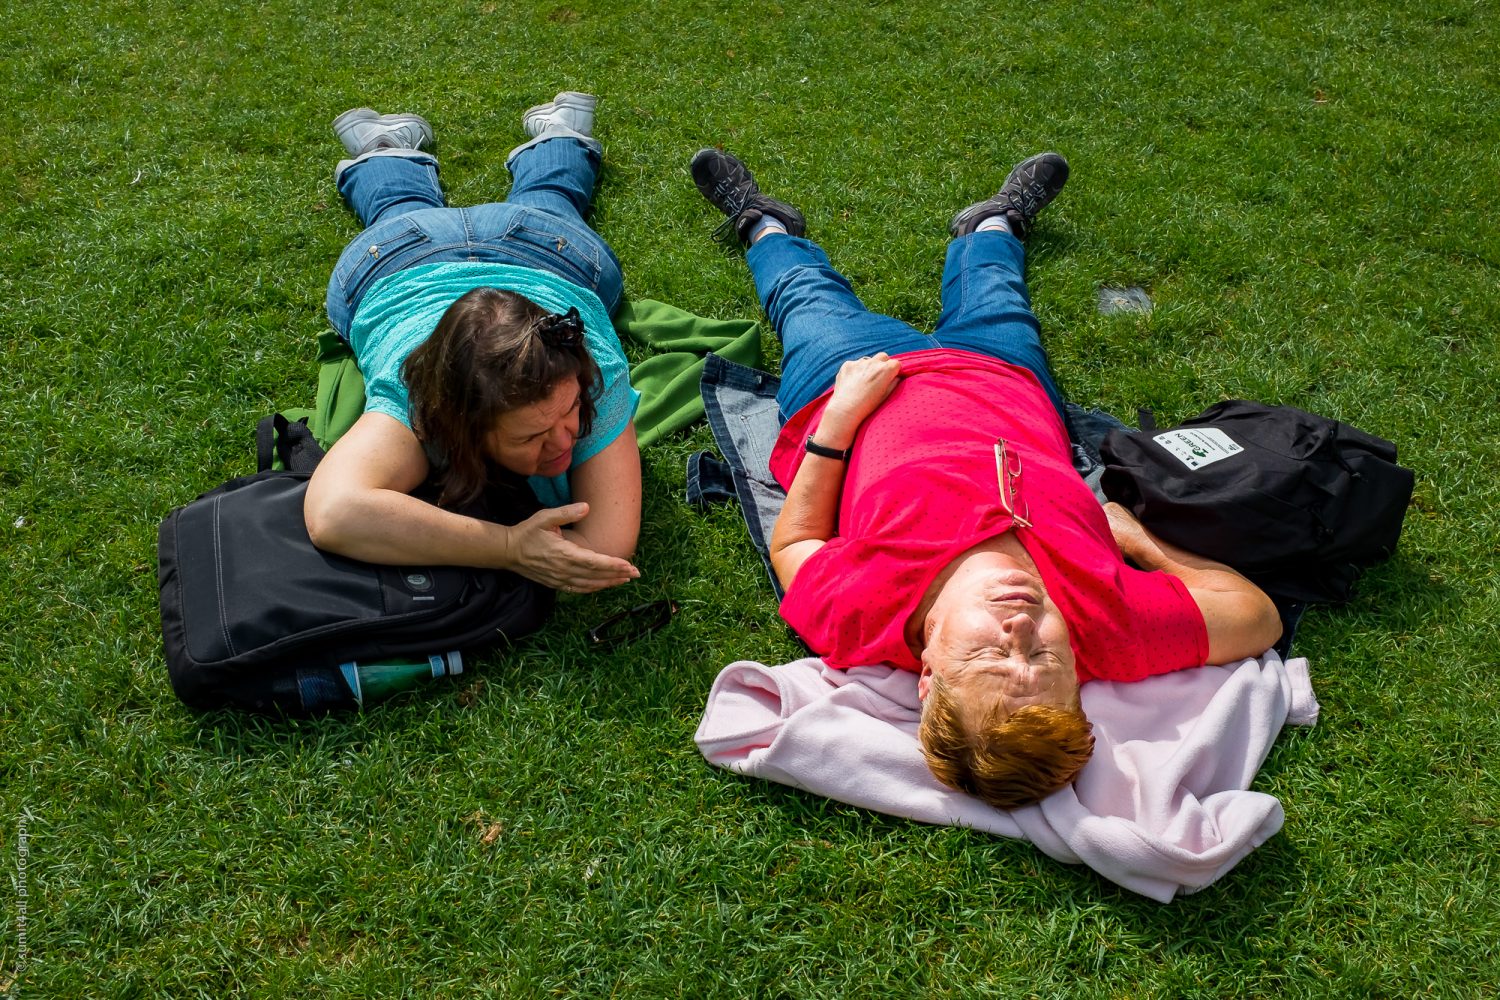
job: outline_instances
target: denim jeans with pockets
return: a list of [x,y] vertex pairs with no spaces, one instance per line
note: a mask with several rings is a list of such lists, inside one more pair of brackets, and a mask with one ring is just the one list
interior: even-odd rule
[[344,340],[360,302],[374,281],[408,267],[445,262],[485,261],[529,267],[550,272],[596,293],[611,314],[617,308],[624,288],[620,266],[612,250],[585,222],[600,165],[599,151],[572,137],[557,137],[522,150],[508,164],[514,180],[506,201],[467,208],[447,208],[434,158],[424,153],[407,156],[372,156],[353,163],[339,178],[339,192],[367,228],[342,252],[328,285],[327,312],[333,328]]

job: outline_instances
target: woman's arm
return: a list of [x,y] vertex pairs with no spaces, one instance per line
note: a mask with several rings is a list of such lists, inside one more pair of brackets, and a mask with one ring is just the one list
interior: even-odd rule
[[316,468],[308,487],[305,508],[306,525],[313,543],[324,550],[365,561],[399,565],[463,565],[512,570],[549,587],[585,593],[635,579],[639,572],[626,560],[592,551],[563,538],[561,527],[588,516],[586,503],[541,511],[517,525],[507,526],[456,514],[408,495],[425,479],[430,467],[419,441],[407,427],[385,414],[365,413],[329,451]]
[[[801,461],[773,530],[769,546],[770,562],[783,589],[789,589],[800,567],[833,537],[846,467],[846,462],[809,453]],[[817,444],[840,451],[850,448],[860,426],[890,394],[900,373],[900,362],[883,353],[846,362],[840,367],[833,392],[812,438]]]
[[1152,535],[1129,510],[1113,502],[1104,506],[1115,539],[1125,557],[1145,571],[1160,570],[1181,580],[1198,606],[1207,628],[1210,663],[1225,663],[1262,654],[1279,640],[1282,630],[1277,607],[1262,590],[1231,567],[1181,549]]
[[589,514],[563,533],[565,537],[596,552],[625,559],[633,558],[639,535],[642,501],[642,474],[637,436],[632,422],[604,449],[573,469],[569,475],[572,493],[575,499],[588,504]]

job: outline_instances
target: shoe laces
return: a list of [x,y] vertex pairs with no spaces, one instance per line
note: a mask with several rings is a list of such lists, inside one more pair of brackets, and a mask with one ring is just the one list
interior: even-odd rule
[[712,237],[715,241],[739,243],[738,222],[745,209],[752,205],[758,192],[753,181],[736,180],[729,171],[715,179],[710,200],[719,206],[725,214],[725,219],[713,230]]
[[737,245],[741,242],[739,234],[739,221],[745,210],[753,204],[755,193],[747,187],[742,187],[730,184],[727,180],[720,180],[716,186],[716,195],[722,188],[723,194],[722,201],[726,213],[725,217],[713,231],[710,237],[717,242]]
[[738,216],[728,216],[711,232],[711,239],[716,242],[727,244],[735,244],[739,242],[737,222]]

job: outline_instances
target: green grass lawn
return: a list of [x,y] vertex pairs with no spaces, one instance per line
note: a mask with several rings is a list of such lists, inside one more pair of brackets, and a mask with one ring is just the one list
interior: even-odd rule
[[[862,997],[1493,996],[1500,987],[1500,642],[1500,415],[1500,4],[1486,0],[1114,4],[557,2],[200,5],[39,0],[0,13],[0,339],[6,431],[0,457],[0,991],[18,996],[517,996]],[[1286,827],[1213,888],[1162,907],[1019,843],[875,815],[708,768],[690,741],[712,678],[729,661],[796,656],[735,510],[694,511],[682,501],[685,456],[711,443],[703,427],[649,450],[640,582],[618,591],[565,601],[545,632],[442,683],[362,714],[306,723],[188,713],[167,687],[157,617],[155,527],[168,510],[253,465],[251,428],[266,412],[310,403],[327,271],[358,225],[333,191],[331,118],[354,104],[421,112],[434,123],[449,198],[462,206],[502,197],[522,109],[564,87],[597,92],[607,161],[593,221],[625,262],[628,292],[722,318],[760,315],[742,259],[708,242],[716,218],[685,175],[691,152],[715,142],[746,155],[768,188],[804,208],[815,235],[872,307],[931,329],[948,217],[998,185],[1012,161],[1046,147],[1068,155],[1074,176],[1029,245],[1032,297],[1066,393],[1125,415],[1149,405],[1166,425],[1228,395],[1301,405],[1395,440],[1419,479],[1399,554],[1366,576],[1350,606],[1312,611],[1298,636],[1324,709],[1317,728],[1283,734],[1255,786],[1285,803]],[[586,649],[583,627],[626,605],[670,594],[683,610],[668,630],[608,655]],[[1098,315],[1098,287],[1140,284],[1157,303],[1150,317]]]

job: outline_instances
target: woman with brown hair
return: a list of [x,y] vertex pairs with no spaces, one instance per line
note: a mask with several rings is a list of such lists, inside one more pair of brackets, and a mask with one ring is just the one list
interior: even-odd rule
[[[506,201],[469,208],[446,208],[428,123],[418,115],[383,115],[363,107],[340,114],[333,127],[353,159],[341,161],[335,175],[340,194],[367,227],[344,251],[328,285],[329,321],[353,350],[366,383],[366,411],[320,463],[308,487],[305,522],[316,546],[352,558],[397,565],[448,564],[509,569],[554,589],[589,593],[639,576],[631,562],[639,531],[641,476],[633,419],[639,396],[630,386],[626,360],[609,319],[623,292],[618,260],[585,220],[600,165],[601,146],[592,136],[595,97],[565,91],[524,113],[523,124],[531,138],[506,158],[514,182]],[[518,524],[506,525],[457,513],[497,480],[524,479],[546,508]],[[437,486],[437,504],[410,495],[426,482]]]

